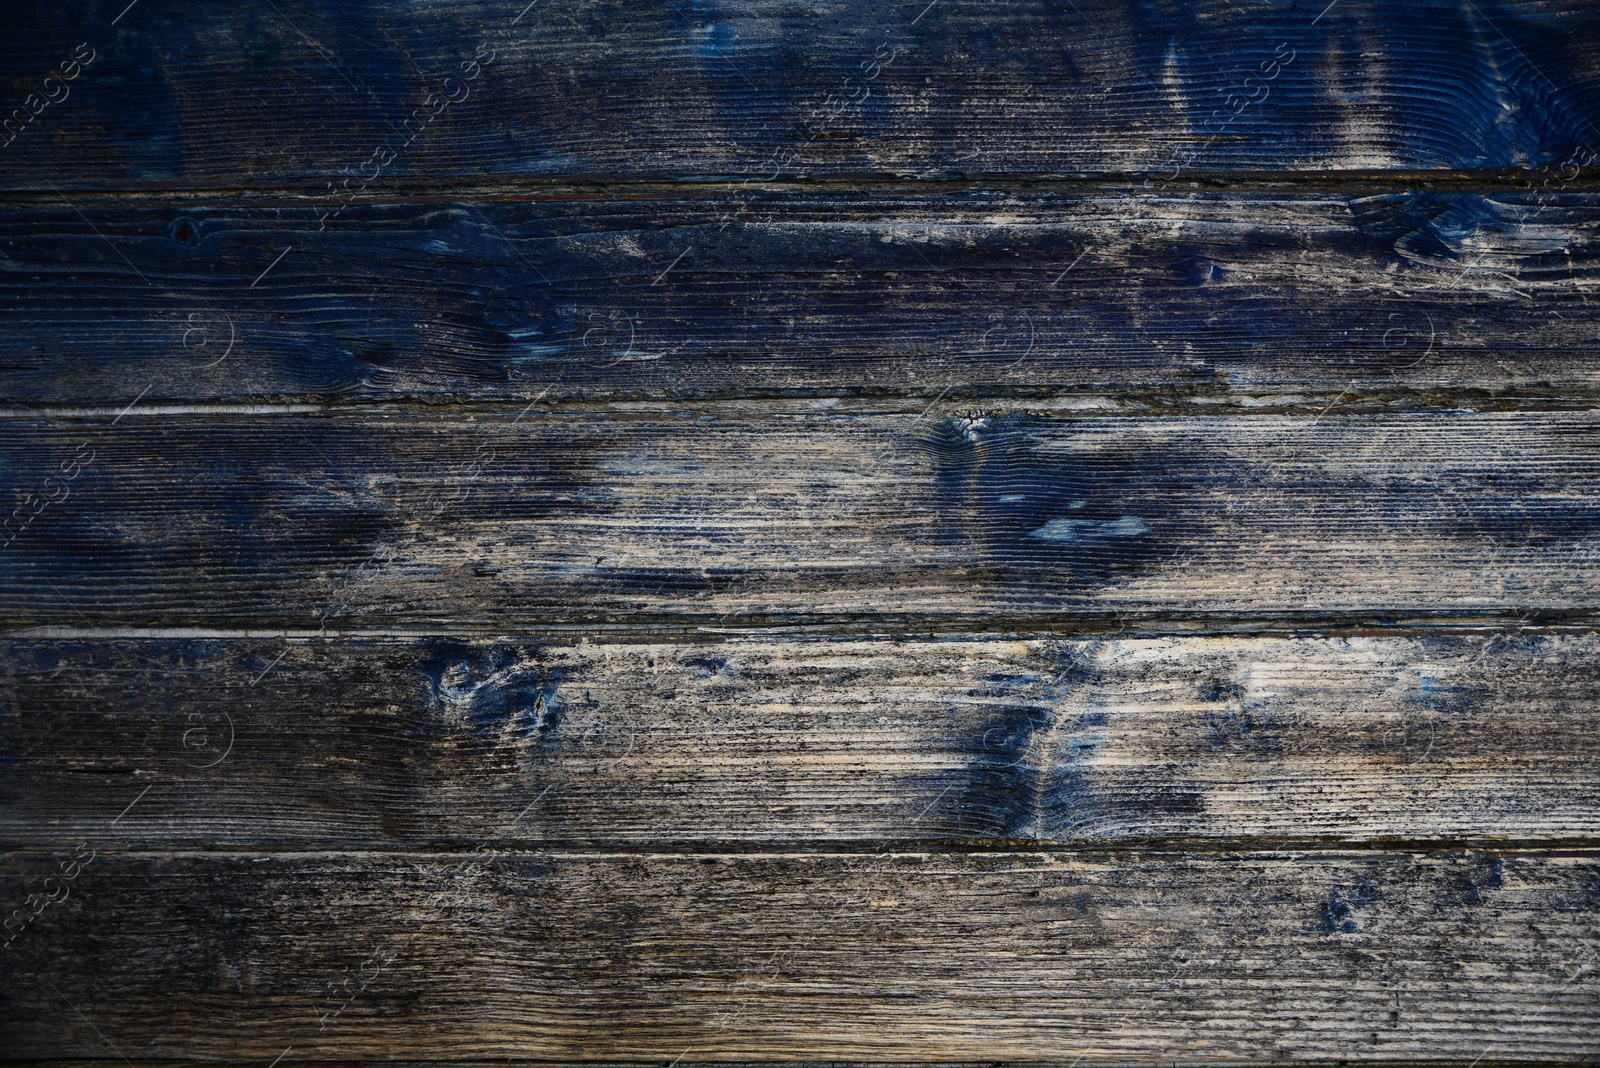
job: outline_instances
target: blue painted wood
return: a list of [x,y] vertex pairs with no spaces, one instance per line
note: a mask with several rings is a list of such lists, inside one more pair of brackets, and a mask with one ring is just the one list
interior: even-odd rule
[[1595,164],[1600,157],[1600,8],[1567,0],[1197,0],[432,2],[76,0],[6,12],[0,73],[0,484],[11,493],[0,527],[0,884],[0,1030],[8,1057],[330,1062],[819,1060],[1571,1063],[1595,1052],[1594,641],[1553,625],[1596,626]]
[[360,202],[322,226],[316,204],[233,198],[223,202],[135,198],[25,201],[0,211],[0,304],[9,314],[0,342],[0,404],[109,405],[191,401],[421,399],[426,401],[768,396],[1048,397],[1093,390],[1131,407],[1229,403],[1319,410],[1333,401],[1411,405],[1593,402],[1597,364],[1600,198],[1408,191],[1364,195],[1039,193],[973,189],[963,193],[770,193],[725,225],[736,200],[659,190],[647,200],[589,191],[531,198]]
[[810,625],[823,627],[981,630],[1092,625],[1159,628],[1554,618],[1593,622],[1600,498],[1596,412],[1073,417],[1069,413],[957,410],[874,413],[823,402],[519,413],[507,408],[434,414],[408,409],[315,416],[133,411],[123,417],[0,424],[0,476],[30,492],[9,521],[16,537],[0,560],[0,596],[14,625],[288,627],[304,632],[393,627],[539,634],[556,627]]
[[[1600,67],[1588,43],[1600,30],[1600,10],[1571,0],[1280,0],[1247,6],[1219,0],[1174,5],[1121,0],[800,4],[749,0],[541,2],[474,0],[446,5],[290,0],[248,7],[217,0],[174,5],[77,0],[10,12],[0,62],[4,114],[15,116],[0,156],[0,184],[8,188],[291,185],[345,196],[396,183],[450,185],[577,176],[950,176],[962,174],[1137,174],[1157,184],[1211,172],[1491,170],[1566,165],[1587,171],[1599,143]],[[82,44],[97,58],[73,81],[48,81]]]

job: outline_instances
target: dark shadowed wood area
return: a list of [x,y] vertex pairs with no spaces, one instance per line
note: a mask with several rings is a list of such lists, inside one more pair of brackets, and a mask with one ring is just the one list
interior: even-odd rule
[[387,1060],[397,1054],[396,1020],[406,1023],[409,1058],[505,1059],[531,1047],[560,1059],[791,1059],[797,1047],[818,1056],[874,1061],[914,1040],[927,1060],[1040,1060],[1071,1050],[1112,1059],[1294,1059],[1334,1056],[1466,1061],[1486,1049],[1510,1061],[1534,1040],[1547,1058],[1572,1061],[1592,1051],[1600,1008],[1582,981],[1591,948],[1600,866],[1592,857],[1527,853],[1170,853],[617,856],[479,851],[452,855],[316,853],[250,857],[234,853],[95,856],[75,880],[79,893],[39,919],[12,950],[13,1049],[49,1051],[96,1036],[78,1017],[56,1023],[54,1005],[69,998],[105,1032],[149,1055],[265,1060],[300,1041],[329,1057]]
[[[15,135],[28,165],[12,165],[3,184],[21,189],[133,187],[223,189],[267,185],[326,191],[331,207],[378,182],[448,187],[570,178],[883,177],[937,180],[964,175],[1138,175],[1160,184],[1208,174],[1495,172],[1565,163],[1597,137],[1600,10],[1559,0],[1401,3],[1396,0],[1157,4],[1109,0],[802,4],[788,0],[701,0],[697,2],[470,0],[393,5],[349,0],[281,0],[251,8],[219,0],[137,8],[110,26],[124,2],[77,1],[15,13],[0,62],[20,108],[28,92],[56,98]],[[90,61],[74,82],[41,86],[81,42]]]
[[263,1],[78,0],[9,11],[0,34],[0,1005],[0,1059],[41,1068],[644,1066],[1517,1066],[1600,1063],[1600,8],[1567,0],[910,0]]
[[[21,198],[0,211],[0,303],[12,313],[0,342],[2,404],[123,407],[144,389],[144,401],[552,400],[782,396],[1048,399],[1089,392],[1106,408],[1244,405],[1320,410],[1336,399],[1396,405],[1592,405],[1600,376],[1594,301],[1600,300],[1600,196],[1431,192],[1374,185],[1344,193],[1066,192],[1059,186],[947,191],[882,185],[861,193],[788,185],[745,207],[735,185],[694,193],[659,186],[612,196],[592,188],[511,196],[368,198],[319,233],[315,199]],[[106,320],[117,322],[117,345],[105,345]]]

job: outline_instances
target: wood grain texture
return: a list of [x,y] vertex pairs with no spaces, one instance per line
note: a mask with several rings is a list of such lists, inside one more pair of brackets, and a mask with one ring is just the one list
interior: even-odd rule
[[[1165,178],[1228,171],[1497,169],[1561,164],[1599,137],[1600,67],[1585,43],[1600,27],[1592,5],[1521,0],[1307,3],[1154,5],[1123,0],[802,4],[761,0],[639,4],[619,0],[386,4],[349,0],[244,8],[220,0],[134,8],[81,1],[15,12],[0,57],[0,83],[9,86],[19,132],[4,150],[4,186],[34,189],[146,185],[212,188],[295,182],[360,191],[373,182],[465,182],[571,176],[1060,174],[1147,173]],[[69,85],[42,84],[82,41],[98,57]]]
[[36,488],[0,571],[4,610],[11,625],[289,627],[305,632],[381,628],[547,633],[549,627],[663,623],[692,627],[814,622],[1003,629],[1011,618],[1061,626],[1120,617],[1123,626],[1238,622],[1522,618],[1521,613],[1586,620],[1596,609],[1596,413],[1469,413],[1065,419],[1045,412],[879,414],[806,404],[530,413],[513,406],[451,416],[404,410],[321,416],[131,413],[123,417],[0,426],[6,480]]
[[0,210],[0,304],[9,314],[0,342],[0,403],[113,406],[142,402],[368,399],[714,397],[772,395],[1056,396],[1090,389],[1123,408],[1224,404],[1322,409],[1334,400],[1401,405],[1596,403],[1600,358],[1596,356],[1600,197],[1413,192],[1349,194],[1055,194],[1033,191],[769,193],[736,218],[738,198],[662,188],[622,196],[578,188],[531,197],[360,202],[324,226],[317,202],[298,198],[19,199]]
[[0,485],[11,491],[0,538],[0,1060],[64,1063],[704,1065],[738,1063],[1600,1065],[1600,436],[1595,287],[1600,215],[1600,7],[1563,0],[1196,0],[896,0],[150,2],[75,0],[6,13],[0,60]]
[[1492,842],[1600,845],[1600,741],[1594,734],[1600,637],[1499,635],[1403,638],[934,641],[739,639],[701,645],[424,641],[193,641],[9,643],[0,654],[7,783],[0,797],[0,844],[24,849],[105,836],[112,817],[119,848],[400,849],[503,847],[853,849],[885,842],[1228,843],[1253,839],[1314,844]]
[[[107,1044],[148,1057],[268,1061],[293,1046],[295,1059],[622,1059],[655,1063],[801,1059],[1071,1061],[1083,1054],[1119,1062],[1356,1061],[1583,1063],[1600,1053],[1593,947],[1600,906],[1600,859],[1546,854],[1118,855],[655,857],[512,855],[122,855],[106,852],[81,869],[67,898],[39,915],[0,959],[8,992],[0,1017],[13,1057],[103,1056]],[[5,883],[17,897],[57,865],[45,856],[9,859]]]

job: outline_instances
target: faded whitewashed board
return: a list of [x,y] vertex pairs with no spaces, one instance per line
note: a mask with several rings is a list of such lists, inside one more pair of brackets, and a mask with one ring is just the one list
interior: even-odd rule
[[709,1063],[1568,1064],[1600,1059],[1600,491],[1596,420],[1600,8],[1552,0],[790,3],[786,0],[230,3],[77,0],[7,14],[0,58],[0,541],[0,1057],[43,1064]]

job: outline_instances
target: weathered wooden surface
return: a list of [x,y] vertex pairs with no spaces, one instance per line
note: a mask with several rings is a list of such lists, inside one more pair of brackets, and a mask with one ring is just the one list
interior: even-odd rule
[[736,1062],[1569,1064],[1600,1062],[1599,377],[1591,302],[1600,218],[1600,7],[1547,0],[792,2],[773,0],[74,3],[9,12],[0,44],[0,174],[0,629],[0,1059],[67,1062],[703,1064]]
[[781,621],[1003,629],[1021,618],[1066,625],[1092,614],[1150,628],[1179,617],[1195,621],[1510,619],[1524,612],[1584,621],[1593,617],[1600,479],[1595,412],[1069,418],[1042,413],[880,414],[802,404],[516,413],[514,407],[438,417],[408,409],[320,416],[133,412],[122,417],[0,425],[7,479],[39,497],[4,554],[0,591],[13,625],[282,627],[319,632],[376,627],[538,632],[554,626],[662,622],[701,627]]
[[0,404],[111,405],[199,400],[682,397],[781,395],[1053,396],[1091,389],[1116,408],[1231,403],[1319,410],[1335,399],[1393,404],[1594,404],[1600,373],[1594,291],[1600,283],[1600,197],[1413,192],[1297,195],[1001,191],[768,193],[730,223],[739,199],[657,187],[649,197],[577,188],[533,198],[359,202],[325,225],[314,199],[25,198],[0,211],[0,304],[9,314],[0,342]]
[[1534,842],[1593,845],[1600,841],[1600,738],[1596,734],[1600,637],[1490,635],[1412,638],[921,641],[736,640],[698,645],[419,641],[188,641],[10,643],[0,654],[8,776],[0,809],[0,844],[36,850],[65,839],[112,838],[122,848],[388,849],[504,847],[857,849],[885,842],[1030,840],[1069,845],[1166,842]]
[[[781,856],[427,855],[316,854],[131,856],[97,852],[61,900],[38,915],[0,958],[7,995],[0,1012],[12,1057],[104,1056],[110,1046],[143,1056],[269,1061],[291,1047],[295,1060],[612,1058],[653,1063],[800,1059],[1046,1061],[1303,1061],[1580,1062],[1600,1052],[1600,1011],[1592,954],[1600,904],[1600,861],[1552,854],[1185,854]],[[55,853],[9,859],[6,882],[18,895],[59,866]]]
[[[0,82],[9,86],[20,132],[0,154],[4,186],[17,187],[331,185],[328,204],[395,181],[436,185],[560,176],[777,176],[1138,173],[1174,180],[1209,171],[1410,171],[1563,165],[1596,141],[1600,67],[1587,43],[1600,29],[1594,7],[1567,2],[1351,0],[1243,5],[1217,0],[1163,6],[1119,0],[798,4],[735,0],[687,4],[617,0],[387,4],[286,0],[244,10],[224,0],[133,6],[79,1],[15,12],[0,55]],[[44,84],[81,41],[96,57],[72,82]]]

